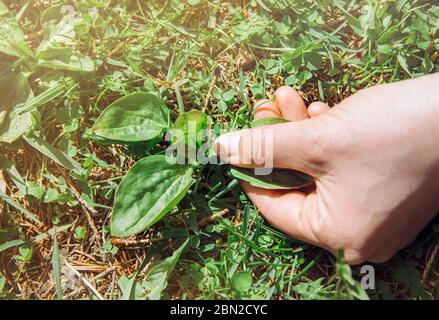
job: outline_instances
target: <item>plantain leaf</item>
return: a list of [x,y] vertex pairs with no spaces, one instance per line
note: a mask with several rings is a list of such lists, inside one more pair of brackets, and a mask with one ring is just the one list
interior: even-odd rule
[[142,159],[131,168],[121,182],[116,193],[111,223],[111,235],[121,237],[130,236],[141,232],[150,227],[161,219],[182,200],[192,183],[192,178],[193,168],[188,165],[172,164],[168,163],[166,156],[160,155],[156,155]]
[[208,124],[208,119],[205,113],[197,110],[193,110],[188,112],[187,112],[180,115],[175,122],[174,128],[180,130],[173,138],[173,143],[181,143],[183,140],[186,145],[199,147],[203,143],[202,130],[207,128]]
[[253,128],[270,125],[284,123],[290,122],[282,118],[261,118],[263,119],[254,120],[251,125],[252,129]]
[[163,292],[166,288],[168,284],[168,280],[169,276],[174,269],[182,254],[190,242],[188,238],[171,256],[155,264],[147,274],[145,280],[142,285],[148,292],[147,296],[148,300],[160,300]]
[[286,169],[281,169],[277,168],[273,169],[271,173],[267,175],[256,175],[253,169],[249,168],[245,168],[231,167],[230,173],[234,177],[238,179],[243,180],[251,184],[252,186],[267,189],[297,189],[305,187],[313,184],[313,179],[309,176],[305,174],[301,173],[297,171]]
[[133,93],[116,101],[105,110],[97,120],[92,129],[94,133],[102,138],[126,142],[132,142],[149,140],[154,138],[161,134],[169,125],[169,111],[166,105],[156,96],[150,93]]

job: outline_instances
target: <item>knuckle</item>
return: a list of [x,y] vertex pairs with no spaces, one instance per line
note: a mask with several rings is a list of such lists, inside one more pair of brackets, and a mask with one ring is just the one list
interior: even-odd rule
[[311,127],[307,134],[306,141],[305,141],[308,151],[307,153],[308,157],[307,161],[312,164],[316,167],[324,167],[331,155],[333,155],[336,151],[336,145],[334,141],[332,130],[326,128],[328,127],[320,124],[315,123]]
[[361,233],[353,232],[349,230],[339,228],[330,234],[337,236],[332,239],[332,248],[331,252],[336,255],[341,248],[343,251],[344,259],[346,263],[356,265],[354,264],[359,264],[369,260],[369,258],[374,250],[372,245],[361,236]]
[[355,265],[363,263],[367,261],[368,259],[368,255],[366,251],[362,249],[352,248],[346,248],[344,251],[345,262],[349,264]]

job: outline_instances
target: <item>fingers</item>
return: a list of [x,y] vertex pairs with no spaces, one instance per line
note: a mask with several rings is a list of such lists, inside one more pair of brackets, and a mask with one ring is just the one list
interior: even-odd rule
[[307,114],[308,112],[309,117],[315,117],[320,115],[324,113],[330,109],[330,107],[326,104],[322,102],[312,102],[308,107]]
[[[297,239],[314,244],[318,244],[311,227],[310,219],[315,215],[316,208],[315,191],[304,192],[296,190],[290,191],[268,190],[254,187],[247,183],[241,182],[242,187],[252,201],[268,221],[274,226]],[[276,91],[276,103],[271,102],[267,104],[265,109],[257,109],[255,115],[256,119],[271,117],[280,117],[279,112],[286,119],[290,121],[299,121],[308,118],[307,109],[301,98],[296,91],[288,87],[282,87]]]
[[254,187],[246,183],[242,183],[244,190],[252,201],[257,207],[267,220],[271,224],[275,227],[299,240],[318,245],[319,243],[314,233],[312,225],[312,220],[316,221],[317,209],[316,192],[306,195],[305,193],[298,191],[291,192],[287,191],[269,190]]
[[297,91],[287,86],[283,86],[278,89],[275,93],[275,101],[281,113],[283,118],[290,121],[297,121],[309,118],[306,106],[303,100]]
[[326,144],[323,142],[331,140],[325,135],[328,130],[322,130],[320,121],[320,117],[313,119],[308,119],[295,122],[272,125],[264,127],[249,129],[228,133],[219,137],[216,142],[216,151],[221,160],[227,163],[242,167],[273,167],[294,169],[311,175],[315,177],[320,170],[318,167],[325,159],[326,151],[321,148]]
[[255,119],[271,117],[282,117],[295,123],[273,125],[263,128],[249,129],[223,135],[217,139],[216,152],[224,162],[243,167],[276,167],[293,169],[307,173],[315,177],[317,173],[314,161],[322,162],[320,148],[322,140],[320,136],[324,132],[314,118],[310,120],[308,112],[314,117],[326,111],[329,107],[322,103],[313,103],[309,112],[300,96],[294,89],[288,87],[281,87],[275,92],[276,102],[268,100],[262,100],[255,105]]
[[281,118],[282,116],[280,111],[275,103],[269,100],[266,99],[258,101],[255,105],[255,108],[254,119],[271,118]]

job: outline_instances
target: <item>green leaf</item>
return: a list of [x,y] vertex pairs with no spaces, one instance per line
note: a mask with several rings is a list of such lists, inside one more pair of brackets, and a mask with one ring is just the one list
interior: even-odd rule
[[245,293],[249,291],[252,285],[252,277],[250,273],[246,271],[242,271],[235,274],[232,279],[232,286],[234,290],[240,293]]
[[36,132],[33,132],[26,135],[25,139],[30,145],[50,159],[67,169],[74,170],[81,174],[84,170],[79,163],[64,153],[52,146],[46,141]]
[[9,110],[13,107],[20,103],[22,103],[28,99],[30,94],[30,87],[28,84],[27,78],[22,74],[9,74],[4,76],[0,77],[0,93],[1,97],[0,104],[0,125],[4,121]]
[[70,78],[62,78],[54,83],[52,86],[45,91],[39,94],[39,95],[28,100],[21,106],[16,110],[16,114],[21,115],[29,111],[35,110],[39,107],[46,104],[51,101],[60,96],[67,93],[75,87],[75,82]]
[[185,195],[192,183],[192,178],[193,168],[188,165],[170,164],[165,156],[160,155],[156,155],[142,159],[131,168],[121,182],[116,193],[111,223],[111,235],[121,237],[129,236],[140,233],[160,220],[172,209],[178,204]]
[[394,35],[398,33],[400,28],[399,24],[397,25],[392,26],[389,28],[384,32],[382,34],[377,40],[377,43],[380,44],[385,44],[389,43],[389,42]]
[[399,55],[397,55],[397,60],[398,62],[405,72],[407,72],[411,77],[412,75],[410,71],[408,66],[407,61],[403,56]]
[[25,113],[21,115],[17,115],[14,111],[16,109],[22,104],[32,98],[32,92],[27,79],[23,74],[10,75],[12,74],[0,78],[0,93],[2,96],[2,100],[0,103],[0,142],[7,143],[13,143],[23,135],[32,125],[32,115],[29,113]]
[[44,194],[44,190],[42,186],[38,185],[35,183],[31,181],[29,181],[28,180],[26,190],[27,188],[27,193],[28,195],[33,197],[38,200],[41,200]]
[[124,276],[120,277],[118,281],[118,284],[122,294],[121,300],[143,300],[142,289],[138,282],[136,282],[137,275],[140,268],[139,269],[131,279],[128,278]]
[[32,239],[33,242],[39,242],[48,238],[56,233],[60,233],[65,231],[72,227],[73,224],[68,224],[61,226],[57,226],[50,229],[49,230],[38,235],[33,238]]
[[24,240],[18,239],[16,240],[8,241],[8,242],[1,244],[0,245],[0,253],[9,249],[23,244],[27,242]]
[[11,15],[2,8],[0,8],[2,18],[0,20],[0,52],[10,56],[18,57],[19,58],[31,56],[33,55],[32,51],[26,43],[25,39],[24,34],[17,22]]
[[314,180],[309,176],[300,172],[292,170],[286,169],[274,168],[270,174],[266,175],[256,175],[254,169],[250,168],[241,168],[232,166],[230,172],[232,176],[236,178],[247,182],[254,187],[258,187],[266,189],[297,189],[312,185]]
[[133,93],[116,101],[107,108],[97,120],[92,129],[95,134],[103,138],[127,142],[133,142],[153,139],[162,133],[169,125],[169,111],[166,105],[156,96],[150,93]]
[[6,143],[11,144],[21,138],[24,133],[32,127],[33,123],[33,117],[31,112],[28,112],[21,115],[17,115],[12,113],[11,112],[5,122],[0,129],[0,143]]
[[60,262],[59,249],[56,231],[55,232],[53,236],[54,242],[53,246],[52,265],[54,277],[55,286],[57,294],[59,299],[63,299],[63,294],[61,284],[61,269]]
[[4,3],[4,2],[0,0],[0,16],[3,16],[8,14],[9,13],[9,9],[8,8]]
[[38,53],[50,47],[61,46],[74,45],[76,36],[76,32],[75,27],[81,19],[70,13],[69,8],[73,9],[73,5],[67,6],[64,3],[52,5],[41,14],[41,22],[44,32],[44,38],[37,49]]
[[50,47],[37,53],[38,64],[43,67],[60,70],[64,70],[78,72],[91,72],[95,71],[95,66],[93,61],[88,57],[70,48]]
[[192,6],[195,6],[201,3],[201,0],[187,0],[188,4]]
[[178,129],[177,134],[173,138],[173,143],[179,143],[183,140],[186,145],[199,147],[203,142],[202,130],[207,128],[208,124],[208,119],[205,113],[197,110],[194,110],[181,114],[177,119],[174,125],[174,129]]
[[11,206],[20,211],[29,219],[32,221],[36,222],[39,225],[43,225],[43,224],[36,215],[32,213],[28,210],[24,208],[20,205],[13,199],[1,190],[0,191],[0,198]]
[[251,125],[252,128],[276,124],[285,123],[289,122],[289,121],[282,118],[262,118],[260,119],[254,120]]
[[162,292],[166,289],[167,285],[167,281],[170,274],[174,269],[179,259],[189,243],[189,239],[187,239],[171,256],[159,262],[153,266],[146,276],[146,280],[142,284],[149,292],[147,296],[149,300],[158,300],[161,298]]
[[3,155],[0,154],[0,167],[4,169],[8,174],[13,182],[15,184],[19,191],[20,196],[25,196],[26,194],[26,184],[23,178],[18,171],[13,163]]
[[360,36],[363,36],[365,32],[361,23],[360,19],[357,18],[347,11],[344,7],[344,5],[337,0],[338,1],[334,1],[334,3],[337,7],[345,16],[350,26],[355,33]]

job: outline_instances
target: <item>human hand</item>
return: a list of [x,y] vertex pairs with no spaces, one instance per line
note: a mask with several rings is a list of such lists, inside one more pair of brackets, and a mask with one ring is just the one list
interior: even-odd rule
[[[311,175],[315,180],[315,188],[311,190],[269,190],[257,188],[242,182],[242,187],[267,220],[277,228],[298,239],[324,248],[335,254],[343,248],[346,262],[356,264],[366,261],[383,262],[391,258],[399,250],[410,243],[439,210],[439,128],[437,121],[439,114],[439,73],[416,79],[378,86],[360,91],[331,109],[322,102],[313,103],[307,108],[298,93],[289,87],[282,87],[276,91],[275,102],[265,100],[256,111],[255,118],[272,117],[281,117],[294,122],[238,131],[220,136],[216,145],[217,153],[223,161],[238,166],[245,166],[249,157],[252,163],[262,163],[256,153],[242,154],[244,146],[256,149],[264,143],[273,143],[273,167],[298,170]],[[273,142],[264,141],[267,130],[272,130]]]

